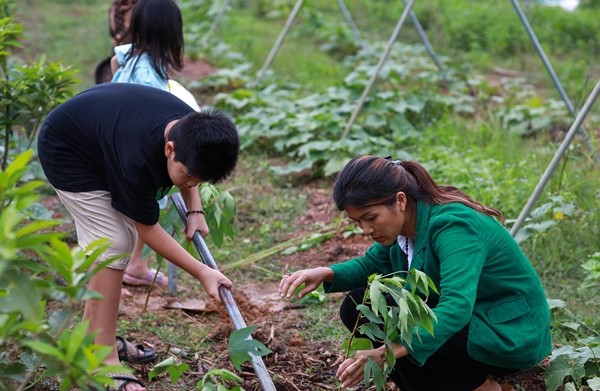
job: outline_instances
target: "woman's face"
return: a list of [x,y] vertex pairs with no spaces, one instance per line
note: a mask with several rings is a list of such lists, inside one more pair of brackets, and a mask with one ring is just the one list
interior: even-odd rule
[[357,208],[353,207],[347,207],[346,212],[349,218],[353,221],[363,230],[365,235],[369,235],[374,241],[386,246],[392,245],[396,240],[398,236],[407,232],[408,215],[405,211],[406,207],[406,197],[403,192],[399,192],[396,197],[396,201],[392,206],[382,205],[377,205]]

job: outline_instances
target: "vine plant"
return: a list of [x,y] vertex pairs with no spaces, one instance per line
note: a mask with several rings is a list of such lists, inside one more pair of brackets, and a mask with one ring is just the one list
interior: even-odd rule
[[[382,369],[370,356],[364,371],[364,384],[368,385],[371,378],[378,391],[382,390],[388,377],[395,365],[396,359],[393,353],[393,343],[405,342],[410,347],[415,335],[420,341],[420,334],[422,330],[432,335],[434,331],[434,323],[437,319],[431,308],[426,304],[430,291],[438,292],[432,280],[422,271],[411,269],[404,278],[396,274],[384,276],[376,274],[370,276],[368,280],[368,286],[364,294],[362,303],[357,304],[360,314],[352,333],[342,344],[346,357],[350,357],[360,350],[366,350],[373,349],[373,341],[386,346],[386,358]],[[388,304],[386,297],[391,298],[393,304]],[[356,337],[360,333],[368,338]]]

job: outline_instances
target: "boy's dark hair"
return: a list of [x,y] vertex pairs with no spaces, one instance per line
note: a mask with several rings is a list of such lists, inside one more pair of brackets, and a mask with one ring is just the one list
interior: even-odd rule
[[111,82],[112,78],[112,73],[110,65],[111,57],[107,57],[98,64],[95,70],[94,76],[95,80],[95,84],[98,84]]
[[221,181],[231,174],[237,163],[240,147],[238,134],[234,123],[220,111],[212,109],[188,114],[176,123],[168,133],[168,141],[174,141],[175,160],[184,164],[192,176],[200,178],[203,182],[216,183]]
[[145,52],[150,57],[153,68],[162,78],[168,79],[168,71],[172,69],[178,71],[183,70],[183,57],[184,45],[182,16],[179,8],[173,0],[138,0],[132,11],[130,28],[132,44],[132,48],[128,55],[128,60]]

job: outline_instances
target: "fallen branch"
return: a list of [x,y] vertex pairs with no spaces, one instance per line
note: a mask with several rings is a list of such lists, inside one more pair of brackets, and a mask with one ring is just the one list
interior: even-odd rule
[[285,250],[293,246],[309,242],[317,237],[317,235],[333,235],[338,232],[343,228],[349,224],[345,222],[336,222],[325,226],[318,231],[299,236],[278,244],[272,247],[253,254],[243,259],[227,264],[222,267],[222,271],[228,271],[256,263]]

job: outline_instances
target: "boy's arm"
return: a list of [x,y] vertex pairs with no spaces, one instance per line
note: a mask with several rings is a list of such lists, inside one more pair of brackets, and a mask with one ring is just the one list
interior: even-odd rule
[[134,224],[141,239],[157,253],[174,264],[187,272],[201,282],[205,290],[214,298],[220,301],[219,292],[219,286],[223,285],[228,288],[232,287],[232,282],[220,272],[207,266],[193,257],[157,223],[153,225],[147,225],[134,221]]
[[[210,233],[203,213],[190,213],[187,217],[187,226],[185,231],[187,240],[191,240],[195,232],[199,231],[202,236],[205,237]],[[198,186],[190,188],[179,188],[180,192],[188,211],[203,211],[201,200],[200,198]]]

